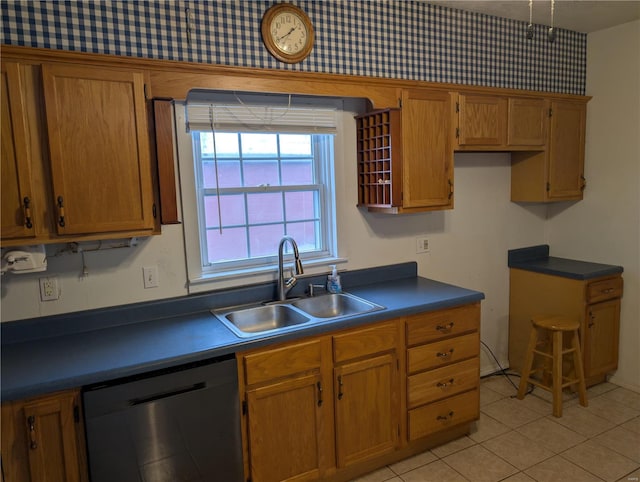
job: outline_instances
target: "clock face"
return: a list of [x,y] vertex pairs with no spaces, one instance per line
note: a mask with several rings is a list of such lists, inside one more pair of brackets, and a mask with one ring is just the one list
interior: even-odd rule
[[299,53],[306,48],[309,33],[306,25],[301,17],[296,12],[283,11],[275,16],[271,21],[270,32],[271,36],[276,47],[282,52],[290,55]]
[[307,57],[313,48],[314,40],[314,29],[307,15],[299,8],[289,3],[281,3],[273,6],[267,10],[263,16],[261,30],[264,44],[271,54],[279,60],[289,63],[299,62]]

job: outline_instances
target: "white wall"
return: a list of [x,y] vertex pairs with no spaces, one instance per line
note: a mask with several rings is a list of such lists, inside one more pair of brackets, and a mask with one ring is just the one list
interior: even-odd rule
[[624,266],[624,296],[622,302],[619,369],[612,378],[614,382],[640,391],[640,309],[639,301],[640,278],[640,20],[616,27],[589,34],[587,52],[587,95],[594,96],[588,105],[586,145],[585,175],[588,184],[583,201],[569,206],[555,206],[550,208],[547,230],[552,255],[568,257]]

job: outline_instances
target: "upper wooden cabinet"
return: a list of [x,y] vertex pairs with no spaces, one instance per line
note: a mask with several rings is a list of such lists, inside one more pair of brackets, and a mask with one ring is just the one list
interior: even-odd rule
[[367,207],[370,211],[392,213],[405,213],[453,208],[453,147],[451,141],[451,95],[446,92],[415,90],[402,91],[402,108],[374,111],[357,117],[359,188],[359,205]]
[[506,144],[507,121],[507,99],[498,96],[459,94],[456,103],[457,124],[456,131],[457,149],[472,146],[487,146],[502,147]]
[[546,145],[548,132],[548,100],[539,98],[508,98],[508,115],[507,144],[512,147],[524,148],[528,147],[535,148],[542,148]]
[[32,214],[33,204],[33,191],[27,127],[27,117],[23,94],[22,77],[19,64],[14,62],[3,62],[1,68],[1,162],[0,167],[2,174],[1,201],[0,207],[1,215],[0,237],[4,240],[19,239],[32,239],[36,236],[35,220]]
[[63,64],[44,64],[42,70],[54,197],[56,208],[56,228],[59,234],[77,234],[145,230],[154,228],[153,205],[154,200],[151,173],[150,149],[145,105],[144,76],[142,72],[110,70]]
[[449,209],[453,207],[453,148],[451,136],[451,127],[452,123],[450,114],[452,102],[450,94],[443,92],[436,92],[420,90],[404,90],[402,96],[403,150],[403,207],[407,210]]
[[503,151],[511,151],[526,150],[539,151],[545,148],[547,139],[548,121],[548,101],[543,98],[511,97],[458,93],[456,100],[454,118],[456,123],[455,136],[456,142],[455,149],[461,151],[480,151],[484,150]]
[[549,113],[550,117],[547,149],[542,152],[513,152],[512,157],[511,184],[511,200],[526,202],[548,202],[570,200],[581,200],[586,183],[584,176],[584,154],[586,115],[586,103],[579,102],[554,100],[550,102]]
[[23,64],[2,62],[2,246],[63,242],[151,235],[159,233],[159,223],[155,221],[154,158],[152,160],[145,95],[145,75],[142,71],[93,67],[61,63]]

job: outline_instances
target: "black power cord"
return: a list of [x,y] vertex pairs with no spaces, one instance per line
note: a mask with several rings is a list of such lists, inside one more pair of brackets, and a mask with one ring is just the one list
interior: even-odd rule
[[[512,372],[508,372],[506,368],[503,368],[495,355],[486,343],[481,340],[481,343],[484,347],[490,354],[499,368],[501,369],[491,374],[489,374],[481,377],[481,379],[488,378],[494,376],[504,376],[514,388],[517,392],[519,388],[511,379],[510,377],[514,377],[521,378],[519,374]],[[535,388],[533,384],[529,384],[530,388],[528,390],[525,394],[525,396],[531,394]],[[518,395],[511,395],[511,398],[514,398]]]

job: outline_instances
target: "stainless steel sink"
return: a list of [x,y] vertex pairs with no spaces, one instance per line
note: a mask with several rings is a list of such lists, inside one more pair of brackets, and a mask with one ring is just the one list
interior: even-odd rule
[[308,322],[310,318],[287,305],[281,304],[269,305],[233,311],[218,317],[229,326],[239,331],[242,336],[280,329]]
[[257,306],[255,305],[210,311],[214,315],[238,336],[247,337],[262,334],[283,332],[304,324],[312,324],[370,312],[384,309],[384,307],[347,293],[331,294]]
[[313,317],[320,318],[331,318],[354,315],[382,309],[380,306],[346,293],[340,294],[330,294],[302,299],[292,302],[292,305],[307,313]]

